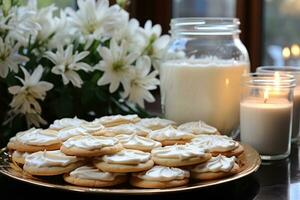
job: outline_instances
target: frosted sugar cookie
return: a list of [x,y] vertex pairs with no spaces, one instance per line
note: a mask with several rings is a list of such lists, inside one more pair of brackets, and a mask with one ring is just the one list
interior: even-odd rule
[[90,134],[94,134],[97,135],[97,133],[105,128],[101,123],[94,121],[90,122],[85,122],[80,125],[81,128],[85,129],[86,132]]
[[194,122],[190,122],[179,125],[177,129],[183,131],[195,134],[195,135],[204,134],[219,134],[219,133],[216,128],[213,127],[200,120],[201,121]]
[[77,136],[70,138],[66,141],[65,141],[61,147],[61,151],[67,155],[79,156],[86,157],[92,157],[104,155],[109,154],[113,154],[123,149],[122,145],[121,145],[118,140],[119,139],[100,136],[83,135]]
[[191,139],[195,137],[192,133],[190,133],[178,130],[171,126],[169,126],[158,130],[152,131],[148,134],[148,138],[161,142],[163,146],[169,145],[180,144],[184,144],[190,142]]
[[99,132],[92,134],[95,135],[101,135],[106,136],[113,137],[120,134],[124,134],[128,135],[135,134],[141,136],[147,136],[151,131],[151,130],[135,124],[122,124],[112,127],[104,128],[103,130],[97,131]]
[[154,166],[154,167],[144,172],[134,173],[133,173],[131,178],[130,181],[131,185],[142,188],[168,188],[177,187],[185,185],[189,182],[189,177],[190,175],[188,171],[179,168],[160,166]]
[[59,130],[67,127],[74,126],[78,126],[83,123],[87,121],[80,119],[79,119],[76,117],[72,118],[64,118],[55,120],[49,127],[51,129],[55,130]]
[[191,177],[195,179],[202,180],[210,180],[217,179],[225,177],[230,176],[239,172],[240,169],[237,163],[235,163],[236,158],[234,156],[232,157],[227,157],[222,155],[218,155],[218,156],[212,158],[206,162],[192,167],[191,170]]
[[27,156],[31,154],[27,152],[23,152],[15,151],[12,153],[12,161],[13,161],[18,164],[22,164],[22,166],[25,162],[26,155]]
[[128,135],[120,134],[122,135],[117,135],[116,137],[120,142],[123,146],[124,148],[128,149],[132,149],[144,151],[149,152],[153,149],[162,146],[160,142],[155,141],[151,139],[136,135],[137,134]]
[[164,128],[168,126],[176,126],[176,122],[166,119],[164,119],[157,117],[155,118],[144,118],[140,120],[137,124],[138,125],[139,125],[152,130],[156,130]]
[[123,173],[118,173],[104,172],[93,166],[87,165],[89,166],[82,166],[64,175],[64,180],[69,183],[75,185],[89,187],[107,187],[117,185],[126,182],[127,178],[127,175]]
[[221,154],[229,157],[234,156],[238,156],[243,153],[244,150],[242,146],[238,142],[227,136],[221,135],[198,135],[197,137],[193,139],[191,143],[200,147],[207,149],[213,156],[218,156],[216,155]]
[[135,123],[141,120],[140,119],[137,114],[132,114],[134,115],[119,115],[105,116],[94,120],[95,122],[99,122],[100,123],[106,127],[110,127],[115,126],[122,124]]
[[11,138],[8,144],[7,145],[8,149],[16,150],[22,152],[35,152],[43,150],[56,150],[60,148],[61,144],[61,142],[58,137],[56,131],[47,129],[46,130],[40,129],[31,128],[31,129],[17,133],[15,137]]
[[187,144],[185,145],[179,145],[167,146],[154,149],[151,152],[153,161],[158,165],[173,167],[186,166],[201,163],[206,161],[210,159],[211,158],[211,154],[210,153],[206,153],[204,149],[193,145]]
[[151,159],[151,154],[149,153],[144,152],[136,150],[126,149],[123,150],[113,155],[106,155],[99,159],[94,162],[95,166],[103,171],[108,172],[118,172],[122,173],[131,172],[135,172],[144,171],[150,169],[154,164],[154,163]]
[[23,168],[25,171],[33,175],[44,176],[50,176],[62,174],[67,173],[83,164],[83,161],[79,159],[75,156],[68,156],[64,154],[58,150],[54,151],[41,151],[33,153],[30,155],[26,156],[25,161]]
[[87,130],[79,126],[74,126],[70,127],[64,128],[58,131],[57,135],[59,139],[63,142],[67,140],[72,137],[82,135],[86,135],[90,134],[86,131]]

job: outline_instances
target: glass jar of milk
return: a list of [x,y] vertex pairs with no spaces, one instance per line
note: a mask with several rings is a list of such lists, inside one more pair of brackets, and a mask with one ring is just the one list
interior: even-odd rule
[[177,18],[171,20],[171,39],[165,60],[161,64],[160,69],[161,91],[161,98],[162,108],[166,118],[173,120],[180,124],[185,122],[202,120],[208,124],[214,126],[223,134],[234,136],[239,125],[239,108],[241,84],[241,78],[243,74],[249,71],[250,64],[248,54],[246,49],[239,37],[239,20],[235,18]]

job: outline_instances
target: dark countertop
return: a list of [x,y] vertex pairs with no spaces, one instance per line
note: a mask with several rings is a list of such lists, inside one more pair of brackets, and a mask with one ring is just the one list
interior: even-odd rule
[[0,175],[0,191],[1,199],[9,198],[10,199],[24,199],[47,198],[45,199],[56,197],[66,196],[70,199],[87,199],[91,198],[96,199],[131,199],[131,200],[144,198],[144,200],[151,199],[159,200],[160,199],[190,199],[194,198],[201,199],[263,199],[281,200],[288,199],[300,199],[300,149],[298,145],[294,144],[292,148],[291,156],[287,159],[281,161],[271,162],[264,162],[256,173],[235,181],[205,189],[201,189],[191,192],[162,195],[136,196],[114,196],[104,195],[86,194],[74,192],[69,192],[35,186],[17,181]]

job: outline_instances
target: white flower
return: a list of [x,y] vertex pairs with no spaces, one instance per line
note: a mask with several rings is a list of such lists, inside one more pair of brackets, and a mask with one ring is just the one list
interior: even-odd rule
[[166,52],[166,48],[169,42],[170,38],[168,35],[165,35],[161,36],[161,32],[162,32],[161,26],[157,24],[152,27],[152,23],[149,19],[145,24],[144,29],[140,28],[140,32],[141,32],[144,38],[144,48],[143,53],[144,55],[148,55],[150,57],[154,67],[157,69],[159,69],[160,60],[165,56]]
[[19,7],[18,9],[14,9],[10,12],[12,12],[12,16],[8,23],[7,27],[8,26],[10,30],[8,34],[8,37],[14,40],[19,42],[22,46],[27,46],[29,43],[29,38],[31,43],[33,43],[42,27],[36,22],[33,19],[36,13],[31,7],[33,7],[31,5],[32,1],[29,1],[28,5],[23,7]]
[[100,40],[106,37],[110,37],[113,32],[118,29],[129,18],[128,13],[123,10],[117,5],[109,7],[109,3],[108,0],[97,0],[99,1],[91,0],[77,0],[79,10],[75,11],[72,9],[68,9],[67,12],[71,18],[71,22],[80,34],[82,36],[81,41],[86,43],[86,48],[88,48],[95,39]]
[[63,46],[69,44],[73,41],[76,36],[74,33],[75,33],[75,29],[70,25],[70,21],[66,14],[65,10],[60,10],[60,14],[58,18],[57,16],[54,17],[52,23],[53,21],[54,30],[55,30],[54,34],[50,39],[47,45],[47,46],[49,49],[53,49],[61,45]]
[[119,46],[113,38],[110,42],[110,50],[106,47],[102,47],[97,50],[101,56],[103,60],[98,63],[94,68],[104,72],[102,76],[97,83],[99,86],[103,85],[110,84],[109,91],[112,93],[116,91],[121,83],[126,92],[129,87],[129,81],[133,73],[133,67],[132,65],[139,55],[135,53],[128,53],[128,46],[127,42],[123,40]]
[[65,51],[62,46],[59,46],[56,52],[56,53],[49,51],[45,52],[45,57],[55,64],[56,65],[52,68],[51,72],[58,75],[61,75],[63,80],[64,85],[67,85],[71,80],[71,83],[75,86],[80,88],[83,83],[83,82],[79,75],[76,71],[81,70],[85,71],[86,72],[92,71],[92,70],[91,66],[86,63],[82,62],[78,62],[81,60],[86,57],[89,53],[88,51],[84,51],[79,53],[76,51],[74,55],[73,53],[73,45],[69,45]]
[[136,52],[140,54],[143,50],[144,46],[144,38],[139,30],[139,23],[136,19],[132,19],[127,22],[114,33],[113,37],[116,41],[120,41],[125,40],[128,44],[128,48],[130,52]]
[[53,84],[45,81],[40,81],[43,73],[43,68],[40,64],[33,72],[31,76],[25,68],[21,67],[24,74],[24,79],[17,77],[21,82],[23,86],[12,86],[8,88],[9,93],[13,95],[13,98],[10,104],[13,112],[19,114],[24,114],[29,124],[40,125],[38,123],[45,124],[45,120],[44,120],[39,116],[42,112],[41,106],[37,100],[44,100],[46,96],[46,92],[53,88]]
[[123,92],[123,97],[127,97],[129,94],[129,100],[136,103],[142,107],[144,107],[144,99],[148,102],[154,102],[155,100],[153,96],[149,91],[149,90],[153,90],[157,88],[157,85],[159,85],[159,80],[155,77],[158,75],[158,71],[152,71],[150,74],[151,66],[151,61],[149,57],[147,56],[143,56],[138,59],[136,63],[134,76],[132,78],[130,82],[130,86],[128,91]]
[[24,56],[18,54],[18,50],[20,46],[18,43],[14,45],[7,39],[4,41],[0,36],[0,76],[3,78],[5,78],[10,70],[16,73],[17,73],[19,69],[18,65],[23,64],[25,64],[28,60],[28,58]]

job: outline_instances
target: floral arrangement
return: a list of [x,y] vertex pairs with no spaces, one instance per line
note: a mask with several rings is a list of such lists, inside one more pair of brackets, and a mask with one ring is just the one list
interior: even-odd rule
[[92,117],[119,113],[123,114],[136,113],[143,117],[147,115],[144,109],[144,101],[151,102],[156,101],[150,91],[157,88],[159,81],[157,77],[160,60],[164,58],[166,47],[169,41],[169,35],[161,35],[161,25],[153,25],[149,20],[142,28],[136,19],[129,19],[129,13],[117,4],[110,6],[108,0],[77,0],[78,9],[69,8],[59,9],[54,5],[42,8],[38,8],[36,0],[29,0],[27,5],[21,6],[17,0],[0,0],[0,81],[1,103],[0,114],[2,123],[0,131],[7,135],[30,126],[46,126],[57,118],[77,116],[81,118],[88,119]]

